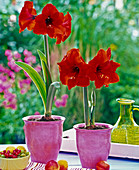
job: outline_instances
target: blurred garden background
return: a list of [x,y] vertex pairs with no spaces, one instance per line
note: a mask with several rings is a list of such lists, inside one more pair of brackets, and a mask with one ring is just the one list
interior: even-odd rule
[[[121,63],[121,65],[117,70],[117,72],[120,77],[120,81],[115,84],[111,84],[108,88],[104,87],[96,90],[97,95],[96,114],[96,122],[106,122],[111,124],[115,124],[119,116],[119,105],[116,101],[117,98],[126,98],[135,100],[135,104],[139,106],[139,24],[139,3],[135,0],[56,0],[33,0],[34,6],[38,14],[41,13],[42,9],[47,3],[51,3],[56,6],[59,11],[65,14],[68,12],[72,15],[72,32],[69,38],[65,42],[58,45],[55,44],[56,40],[49,38],[51,61],[51,71],[53,76],[53,80],[59,80],[59,73],[57,64],[63,57],[68,50],[74,47],[80,49],[82,57],[87,61],[95,56],[97,52],[100,48],[106,49],[111,46],[112,54],[112,59],[117,62]],[[19,34],[18,16],[24,4],[24,0],[0,0],[0,143],[24,143],[24,135],[23,128],[24,124],[22,120],[23,116],[32,115],[36,112],[43,114],[43,107],[41,99],[35,86],[23,71],[18,68],[14,65],[14,61],[21,60],[29,63],[41,74],[37,49],[43,50],[43,36],[34,34],[30,31],[26,30]],[[60,90],[56,94],[57,105],[53,104],[53,114],[62,115],[66,117],[66,120],[64,124],[64,130],[71,128],[74,124],[84,122],[83,113],[82,87],[76,87],[69,91],[67,86],[62,85]],[[139,124],[139,114],[136,110],[134,113],[134,118],[137,124]],[[63,99],[61,97],[65,94],[69,95],[68,96],[66,103],[60,105]],[[89,90],[90,94],[94,86],[92,83]]]

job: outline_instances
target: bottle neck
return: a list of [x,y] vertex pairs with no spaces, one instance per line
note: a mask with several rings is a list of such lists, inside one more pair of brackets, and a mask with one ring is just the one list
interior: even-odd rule
[[127,104],[129,105],[125,104],[120,104],[120,123],[125,124],[131,125],[134,124],[133,115],[132,108],[133,110],[133,104]]
[[128,105],[120,104],[120,116],[125,117],[130,117],[128,118],[133,117],[133,111],[132,113],[133,107],[133,105],[131,104]]

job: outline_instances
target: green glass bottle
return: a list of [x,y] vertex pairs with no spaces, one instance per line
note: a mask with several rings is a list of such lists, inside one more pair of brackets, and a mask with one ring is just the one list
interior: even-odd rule
[[122,99],[117,99],[120,105],[120,115],[116,123],[113,128],[112,132],[111,133],[111,140],[113,143],[117,143],[132,144],[139,145],[139,127],[135,122],[133,116],[133,110],[138,110],[139,112],[139,106],[136,106],[132,104],[136,101],[127,99],[120,98]]

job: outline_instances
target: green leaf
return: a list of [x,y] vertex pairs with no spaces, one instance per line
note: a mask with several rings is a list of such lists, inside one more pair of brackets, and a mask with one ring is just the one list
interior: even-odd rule
[[52,82],[51,75],[49,70],[47,64],[46,58],[44,53],[43,53],[39,50],[37,50],[38,54],[40,58],[42,67],[43,75],[46,86],[46,90],[48,93],[48,89],[50,85]]
[[41,77],[36,70],[27,64],[23,62],[15,62],[18,66],[22,68],[26,73],[27,71],[27,73],[34,83],[38,90],[42,99],[44,106],[45,111],[46,109],[46,91],[45,84],[42,79]]
[[46,58],[44,53],[39,50],[37,50],[38,54],[39,54],[40,60],[46,61],[44,62],[47,64]]

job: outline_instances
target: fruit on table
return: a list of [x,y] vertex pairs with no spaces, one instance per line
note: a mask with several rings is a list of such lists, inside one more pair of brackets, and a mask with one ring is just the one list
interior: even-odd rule
[[6,148],[7,149],[0,152],[0,157],[3,158],[19,158],[24,157],[29,155],[29,151],[28,153],[25,148],[22,146],[21,149],[23,150],[18,149],[19,147],[16,148],[12,146],[10,146]]
[[96,170],[109,170],[110,169],[110,165],[105,161],[102,160],[100,161],[96,164]]
[[45,166],[45,170],[60,170],[60,166],[59,165],[56,161],[52,160],[51,160],[48,162],[47,163]]
[[26,153],[26,149],[22,146],[18,146],[17,149],[22,150],[24,150]]
[[59,160],[58,163],[60,166],[60,170],[68,170],[68,162],[65,160]]
[[6,153],[9,149],[10,153],[13,153],[13,150],[15,150],[15,147],[14,146],[10,146],[6,148]]

